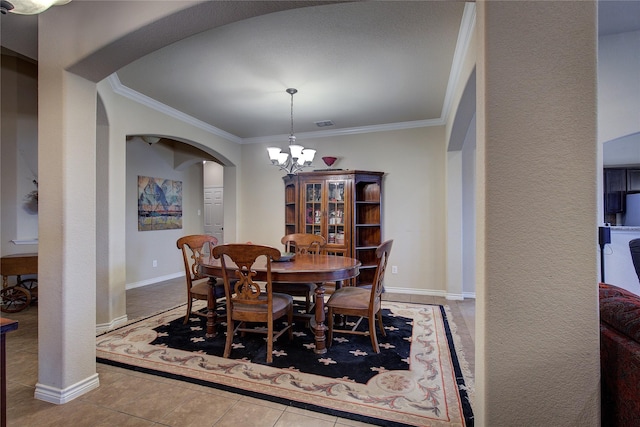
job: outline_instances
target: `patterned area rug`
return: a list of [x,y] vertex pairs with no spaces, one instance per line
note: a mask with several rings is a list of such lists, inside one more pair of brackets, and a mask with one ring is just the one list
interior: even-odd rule
[[[262,334],[248,334],[244,337],[235,336],[230,359],[222,358],[226,326],[219,325],[215,339],[205,339],[205,319],[192,315],[187,325],[183,325],[185,306],[178,307],[132,323],[97,337],[97,357],[99,362],[211,386],[324,413],[384,426],[473,426],[473,415],[471,406],[472,380],[459,347],[454,325],[449,322],[447,308],[442,306],[383,302],[383,317],[387,338],[378,334],[381,351],[378,355],[372,352],[369,336],[335,334],[332,346],[325,355],[315,355],[312,332],[302,323],[295,324],[294,340],[289,341],[285,333],[274,345],[272,365],[265,364],[266,343]],[[366,320],[359,326],[366,329]]]

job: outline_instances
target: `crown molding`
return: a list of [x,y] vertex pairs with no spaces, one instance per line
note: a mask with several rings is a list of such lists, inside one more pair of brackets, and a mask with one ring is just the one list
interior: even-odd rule
[[[322,138],[349,135],[361,134],[388,131],[400,130],[425,127],[445,125],[445,121],[442,118],[434,119],[404,122],[357,127],[322,131],[296,133],[296,138],[310,139],[315,138]],[[246,138],[242,139],[242,144],[269,143],[275,142],[279,143],[288,139],[289,134],[275,135],[262,137]]]
[[242,143],[242,138],[222,130],[184,113],[143,94],[136,91],[122,84],[118,78],[117,73],[113,73],[107,79],[111,87],[114,92],[133,101],[146,106],[157,111],[213,134],[237,143]]
[[465,58],[467,54],[472,37],[475,31],[476,13],[476,8],[475,3],[470,2],[465,4],[454,55],[443,106],[442,113],[443,121],[447,122],[450,116],[453,102],[454,89],[460,78]]

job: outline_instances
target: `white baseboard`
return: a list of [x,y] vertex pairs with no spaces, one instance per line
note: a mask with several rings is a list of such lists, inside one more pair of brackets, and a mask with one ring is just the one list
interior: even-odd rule
[[64,404],[90,391],[99,387],[99,378],[97,372],[89,377],[71,386],[64,389],[49,386],[39,383],[36,384],[34,397],[39,400],[55,404]]
[[125,285],[125,289],[128,290],[149,285],[158,283],[164,281],[182,277],[184,277],[184,271],[167,275],[158,277],[157,277],[141,281],[128,284]]
[[420,289],[410,288],[390,287],[385,285],[384,288],[385,292],[402,294],[417,295],[425,295],[432,296],[445,297],[447,292],[440,290],[436,290]]
[[102,333],[118,327],[127,323],[128,322],[128,318],[126,314],[118,318],[112,320],[111,322],[102,324],[97,324],[96,327],[96,335],[98,335]]
[[467,293],[457,294],[449,293],[443,290],[435,290],[423,289],[407,288],[391,287],[385,286],[385,292],[401,294],[435,296],[445,298],[449,300],[463,300],[466,298],[475,298],[475,293]]

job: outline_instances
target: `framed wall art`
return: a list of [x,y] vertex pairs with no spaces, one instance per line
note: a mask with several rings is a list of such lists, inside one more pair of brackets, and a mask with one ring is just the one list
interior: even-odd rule
[[182,181],[176,181],[168,179],[138,176],[138,230],[142,231],[176,229],[182,229]]

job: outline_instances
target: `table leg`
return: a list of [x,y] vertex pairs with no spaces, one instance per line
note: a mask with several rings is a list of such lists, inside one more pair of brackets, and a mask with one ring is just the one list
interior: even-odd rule
[[324,304],[324,294],[325,292],[324,283],[316,283],[315,296],[316,294],[315,317],[315,322],[312,322],[312,329],[314,330],[315,338],[315,348],[314,352],[317,354],[323,354],[327,352],[325,334],[326,328],[324,324],[325,317]]
[[215,293],[214,286],[210,278],[209,283],[207,299],[207,312],[206,319],[207,317],[206,327],[206,331],[205,338],[212,338],[216,336],[215,325],[216,321],[215,316]]

